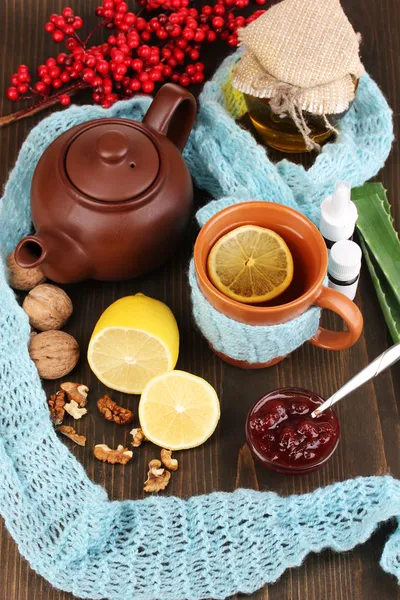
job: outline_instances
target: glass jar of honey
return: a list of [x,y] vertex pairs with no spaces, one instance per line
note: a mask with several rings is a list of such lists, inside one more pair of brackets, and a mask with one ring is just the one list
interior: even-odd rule
[[[287,153],[300,153],[309,151],[304,137],[291,117],[287,115],[274,113],[271,107],[269,98],[261,98],[248,94],[244,94],[249,116],[257,132],[267,145],[279,151]],[[321,146],[329,140],[335,133],[335,127],[338,122],[348,111],[351,105],[350,104],[348,109],[338,114],[326,115],[326,117],[308,112],[303,112],[303,117],[306,124],[310,131],[309,137],[315,145]],[[355,92],[357,89],[359,80],[355,80]],[[328,122],[331,127],[328,127]]]

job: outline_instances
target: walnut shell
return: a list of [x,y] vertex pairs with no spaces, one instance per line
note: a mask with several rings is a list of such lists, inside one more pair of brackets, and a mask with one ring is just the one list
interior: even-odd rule
[[17,290],[30,291],[36,286],[44,282],[46,278],[40,268],[41,267],[23,268],[18,265],[15,260],[15,251],[9,254],[7,260],[8,274],[11,287]]
[[30,291],[24,300],[22,307],[28,315],[31,326],[36,329],[41,331],[45,331],[61,329],[66,323],[72,313],[73,309],[72,303],[68,295],[60,288],[54,285],[48,284],[40,284]]
[[79,356],[79,346],[76,340],[70,335],[64,332],[58,331],[47,331],[38,334],[31,339],[29,347],[29,353],[37,368],[40,376],[44,379],[57,379],[66,375],[71,372],[78,362]]

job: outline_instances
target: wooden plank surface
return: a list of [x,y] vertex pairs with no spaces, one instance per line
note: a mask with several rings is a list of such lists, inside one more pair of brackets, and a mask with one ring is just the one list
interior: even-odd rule
[[[180,469],[172,478],[167,494],[186,496],[218,490],[230,491],[239,486],[276,491],[282,494],[303,493],[324,485],[356,476],[389,473],[400,476],[400,442],[399,411],[400,369],[396,368],[364,387],[338,408],[342,431],[342,441],[334,457],[321,471],[302,477],[288,477],[273,474],[254,463],[245,444],[244,421],[248,409],[261,395],[274,388],[285,385],[297,385],[314,389],[326,397],[364,366],[391,343],[368,273],[364,268],[357,300],[365,318],[365,331],[357,346],[345,352],[329,353],[307,344],[279,365],[268,370],[247,372],[226,365],[213,355],[205,341],[194,327],[188,302],[187,266],[197,229],[194,220],[178,255],[164,267],[140,280],[108,284],[90,282],[66,287],[74,303],[74,312],[66,329],[78,339],[82,350],[82,358],[73,378],[91,387],[90,414],[78,424],[78,431],[88,436],[88,449],[70,447],[93,480],[105,486],[112,499],[141,498],[147,462],[156,455],[157,450],[148,444],[138,450],[132,463],[124,468],[108,466],[94,460],[90,448],[96,443],[106,443],[112,446],[129,440],[128,428],[120,428],[104,421],[95,408],[94,402],[106,390],[91,373],[84,358],[91,331],[103,309],[120,297],[140,291],[165,301],[177,316],[182,340],[178,367],[206,378],[217,390],[221,398],[222,414],[220,425],[212,439],[200,448],[178,454]],[[345,555],[328,552],[308,558],[302,568],[286,572],[279,582],[253,595],[253,600],[373,600],[378,596],[384,600],[400,600],[400,591],[394,579],[381,570],[378,563],[384,542],[394,525],[388,522],[366,544]],[[0,114],[7,114],[12,107],[4,95],[11,72],[22,62],[34,67],[56,52],[54,44],[42,30],[46,19],[52,12],[60,12],[63,6],[61,0],[3,0],[0,4]],[[400,3],[396,0],[342,0],[350,20],[363,35],[363,59],[368,70],[382,88],[394,111],[397,135],[400,94],[398,73],[399,57]],[[0,531],[0,598],[7,600],[71,600],[72,596],[55,590],[33,572],[19,554],[16,546],[2,524]],[[0,181],[3,186],[16,159],[19,147],[31,128],[42,117],[38,116],[0,130]],[[400,226],[400,204],[397,193],[400,186],[399,147],[397,143],[379,178],[388,189],[396,221]],[[70,0],[69,4],[84,18],[88,32],[95,20],[93,16],[96,0]],[[136,411],[138,399],[113,392],[114,400]],[[50,393],[56,389],[57,383],[46,383],[46,390]],[[339,325],[329,314],[325,319],[330,326]],[[205,196],[199,193],[195,196],[199,206],[204,201]],[[212,61],[215,67],[221,54]]]

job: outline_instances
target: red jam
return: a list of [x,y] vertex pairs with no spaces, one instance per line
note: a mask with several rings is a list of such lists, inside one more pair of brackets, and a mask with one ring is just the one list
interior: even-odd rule
[[249,413],[246,424],[246,435],[248,444],[254,456],[270,469],[287,474],[299,474],[309,472],[320,468],[330,457],[335,451],[339,441],[340,433],[339,423],[336,414],[332,409],[328,409],[314,419],[310,414],[324,401],[318,394],[301,388],[282,388],[271,392],[256,403]]

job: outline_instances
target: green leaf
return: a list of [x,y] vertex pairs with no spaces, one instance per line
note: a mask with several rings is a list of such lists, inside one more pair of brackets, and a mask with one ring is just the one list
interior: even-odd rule
[[384,317],[394,343],[400,342],[400,305],[392,289],[379,266],[370,252],[361,234],[360,235],[360,240],[366,262],[373,282]]
[[398,303],[400,304],[400,241],[397,233],[394,228],[393,219],[390,212],[390,205],[387,199],[385,190],[381,184],[367,184],[352,191],[352,198],[358,208],[358,215],[357,228],[362,236],[369,253],[375,260],[392,289]]

